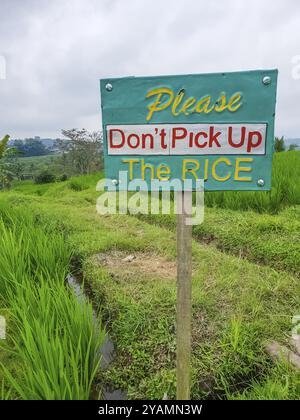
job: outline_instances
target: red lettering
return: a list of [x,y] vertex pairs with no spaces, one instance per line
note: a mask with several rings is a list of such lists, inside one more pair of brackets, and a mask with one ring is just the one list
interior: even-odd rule
[[149,133],[148,134],[144,134],[143,132],[142,137],[142,148],[146,148],[146,140],[148,137],[150,141],[150,145],[149,148],[152,149],[154,148],[154,139],[153,135]]
[[219,131],[214,134],[214,127],[210,127],[209,132],[209,147],[213,147],[213,143],[215,143],[217,147],[221,147],[220,143],[218,142],[218,138],[221,134],[221,132]]
[[[259,146],[262,142],[262,136],[260,132],[258,131],[251,131],[250,133],[249,131],[248,137],[247,148],[247,152],[251,152],[251,149]],[[256,136],[257,140],[255,144],[253,141],[253,138],[255,138]]]
[[[124,130],[116,129],[112,129],[110,130],[109,131],[109,144],[110,148],[122,148],[124,146],[125,140],[125,135],[123,131]],[[119,144],[113,144],[113,132],[119,132],[119,133],[121,136],[122,142]]]
[[[186,129],[182,127],[177,127],[172,129],[172,148],[175,148],[175,141],[177,140],[181,140],[185,138],[187,134],[187,129]],[[181,131],[183,133],[181,134],[177,134],[177,131]]]
[[161,129],[160,134],[161,141],[161,145],[162,149],[167,149],[168,147],[167,143],[166,145],[165,143],[166,131],[165,129]]
[[246,128],[247,127],[242,127],[241,130],[241,135],[240,142],[238,143],[234,143],[233,140],[232,136],[233,132],[233,127],[231,126],[229,127],[228,128],[228,141],[229,145],[235,148],[239,148],[239,147],[243,146],[245,140]]
[[[133,133],[128,136],[127,141],[129,148],[135,149],[139,147],[140,143],[140,139],[138,135]],[[136,140],[136,144],[132,144],[132,139],[135,139]]]
[[194,140],[195,144],[198,148],[203,148],[207,146],[207,141],[202,144],[200,144],[198,140],[202,135],[205,138],[209,137],[207,136],[209,135],[205,132],[198,132],[195,136]]

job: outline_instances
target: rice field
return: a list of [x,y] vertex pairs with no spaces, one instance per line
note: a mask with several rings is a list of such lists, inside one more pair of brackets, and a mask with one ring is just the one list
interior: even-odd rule
[[[96,184],[103,174],[99,173],[45,185],[37,185],[27,181],[17,183],[12,190],[0,193],[0,315],[5,316],[8,328],[6,342],[0,340],[0,399],[89,399],[96,382],[99,392],[107,387],[124,391],[129,399],[161,399],[165,392],[171,400],[176,396],[175,356],[176,244],[174,215],[117,215],[99,216],[95,209],[97,197]],[[275,153],[272,192],[240,193],[230,192],[205,194],[205,223],[193,228],[193,321],[192,398],[197,399],[299,399],[300,379],[298,371],[283,361],[275,363],[265,352],[265,343],[274,340],[288,346],[293,316],[299,313],[300,236],[299,219],[300,152]],[[99,369],[100,351],[105,332],[100,322],[94,318],[92,308],[88,301],[81,303],[65,283],[73,260],[88,284],[94,304],[101,305],[101,315],[116,349],[116,358],[104,369]],[[123,261],[128,254],[137,257],[132,264]]]
[[66,245],[64,236],[54,230],[50,223],[42,226],[36,223],[33,216],[26,210],[16,211],[9,207],[1,207],[0,212],[0,291],[1,313],[9,314],[8,323],[8,336],[5,344],[1,341],[1,351],[13,356],[7,363],[2,362],[0,368],[0,379],[2,375],[2,398],[6,399],[11,395],[18,399],[31,400],[85,400],[90,398],[93,381],[100,362],[100,349],[105,333],[100,324],[94,317],[91,304],[85,301],[80,303],[73,291],[66,287],[66,278],[69,272],[72,250]]
[[209,192],[205,194],[205,205],[212,207],[216,207],[235,210],[253,210],[259,212],[267,212],[273,214],[288,206],[300,204],[300,151],[292,151],[284,153],[274,153],[273,160],[272,191],[268,192],[251,191],[247,192],[238,191],[214,192]]

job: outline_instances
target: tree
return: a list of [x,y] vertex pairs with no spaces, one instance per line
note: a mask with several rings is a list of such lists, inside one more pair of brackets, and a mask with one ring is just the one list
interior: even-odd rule
[[34,180],[36,184],[44,184],[51,183],[55,182],[55,175],[51,173],[47,170],[45,170],[43,171],[37,175],[36,175]]
[[298,145],[293,143],[294,144],[290,144],[289,147],[288,151],[293,151],[297,150],[299,146]]
[[8,144],[10,136],[6,134],[0,142],[0,159],[2,159],[7,152],[8,148]]
[[13,180],[14,176],[13,172],[11,170],[9,165],[2,162],[1,161],[0,168],[0,186],[2,189],[6,188],[10,188],[12,180]]
[[281,138],[277,137],[275,137],[274,147],[274,151],[277,152],[281,152],[285,151],[285,147],[284,138],[283,135]]
[[20,180],[21,180],[23,176],[25,170],[25,166],[24,163],[20,162],[20,160],[19,158],[15,158],[11,161],[12,165],[12,171],[19,181]]
[[2,189],[10,186],[13,178],[13,174],[11,164],[8,160],[7,158],[13,154],[15,153],[15,148],[8,147],[9,137],[10,139],[9,135],[5,135],[1,141],[0,142],[0,185]]
[[16,140],[14,141],[14,145],[17,150],[26,157],[48,155],[49,151],[42,142],[42,141],[36,139],[28,138],[24,140],[26,141]]
[[68,130],[62,130],[62,134],[68,139],[64,140],[56,140],[62,153],[62,158],[64,165],[69,165],[74,173],[85,174],[89,174],[98,170],[101,168],[102,158],[102,133],[97,131],[90,132],[85,129],[72,129]]

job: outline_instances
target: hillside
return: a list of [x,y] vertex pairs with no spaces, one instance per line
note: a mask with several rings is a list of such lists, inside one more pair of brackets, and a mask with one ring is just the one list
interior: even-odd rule
[[[281,183],[277,181],[273,194],[279,204],[275,215],[270,213],[268,204],[262,213],[252,210],[235,210],[226,208],[227,201],[214,200],[224,208],[207,207],[203,225],[194,227],[193,256],[193,373],[192,398],[253,399],[298,399],[299,372],[283,362],[274,363],[265,350],[265,344],[274,340],[288,346],[293,316],[300,313],[300,287],[299,283],[300,265],[300,208],[299,195],[281,195]],[[35,185],[29,182],[18,183],[11,192],[0,193],[1,210],[4,224],[9,227],[3,208],[18,221],[25,210],[31,215],[35,229],[63,236],[62,247],[70,250],[72,261],[64,267],[65,272],[72,272],[78,280],[84,279],[86,292],[105,323],[110,337],[115,347],[114,357],[99,369],[93,381],[93,395],[110,390],[125,393],[128,398],[162,398],[165,392],[171,399],[175,397],[175,354],[176,242],[173,216],[98,215],[95,206],[98,195],[95,186],[102,173],[47,185]],[[2,346],[0,358],[10,372],[15,372],[20,389],[24,387],[24,378],[16,366],[23,361],[7,357],[6,349]],[[282,160],[298,156],[295,152],[274,157],[281,162],[275,168],[285,167]],[[20,396],[18,387],[13,386],[13,394]],[[11,388],[5,375],[5,389]],[[274,179],[279,179],[279,173],[274,172]],[[293,182],[298,185],[299,178],[295,178]],[[261,203],[269,202],[261,199]]]

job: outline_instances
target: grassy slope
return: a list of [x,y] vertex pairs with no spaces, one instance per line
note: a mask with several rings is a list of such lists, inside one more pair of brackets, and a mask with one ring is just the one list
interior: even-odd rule
[[[205,207],[205,220],[202,225],[194,227],[193,232],[195,237],[213,245],[222,250],[255,262],[269,265],[279,270],[285,270],[299,276],[300,270],[300,206],[291,206],[284,209],[277,214],[271,215],[266,213],[260,214],[253,211],[237,211],[225,209]],[[95,190],[96,181],[103,175],[101,174],[82,177],[75,177],[66,182],[57,183],[52,185],[33,185],[30,181],[19,183],[8,196],[12,197],[17,194],[16,200],[25,195],[31,195],[39,201],[39,195],[50,201],[61,202],[65,204],[78,204],[95,203],[98,194]],[[138,216],[145,221],[175,230],[175,217],[167,215],[160,216],[154,215]]]
[[[50,219],[65,231],[88,280],[92,285],[96,300],[102,305],[118,350],[117,359],[99,379],[128,390],[130,398],[161,398],[165,391],[173,398],[175,394],[175,279],[140,274],[133,269],[130,275],[118,271],[114,272],[95,262],[94,253],[122,250],[128,253],[143,252],[162,256],[168,260],[175,260],[175,234],[170,230],[127,216],[111,216],[101,217],[96,214],[94,204],[96,195],[94,191],[96,176],[65,183],[48,186],[41,193],[38,186],[28,186],[25,194],[15,193],[3,194],[12,204],[30,206],[33,212]],[[299,396],[299,376],[286,365],[273,365],[263,351],[263,345],[266,339],[277,339],[282,342],[288,339],[291,326],[291,317],[300,311],[300,286],[297,278],[285,272],[278,273],[272,267],[263,267],[221,252],[213,246],[208,246],[194,242],[193,247],[194,268],[193,283],[193,397],[262,398],[295,398]],[[275,243],[273,248],[264,250],[266,262],[273,266],[274,259],[283,257],[284,265],[279,267],[295,272],[293,259],[284,258],[288,246],[292,246],[291,236],[297,238],[298,227],[287,220],[284,214],[278,216],[258,215],[247,213],[238,216],[233,212],[209,210],[206,222],[208,233],[217,238],[216,232],[223,232],[218,241],[226,241],[226,249],[236,252],[243,237],[242,247],[253,260],[261,258],[254,253],[258,245]],[[227,232],[228,219],[233,222],[231,230]],[[281,225],[281,237],[276,232],[276,226]],[[252,232],[254,220],[257,225]],[[274,258],[274,249],[279,250]],[[253,240],[245,241],[251,236]]]
[[17,158],[20,164],[24,165],[24,174],[34,174],[46,169],[53,171],[57,174],[57,169],[59,173],[63,172],[62,164],[60,162],[61,156],[57,154],[51,154],[49,155],[29,157],[21,157],[21,156]]
[[[279,270],[284,270],[293,273],[299,277],[300,275],[300,206],[293,206],[285,209],[278,214],[274,215],[265,214],[259,214],[252,211],[242,212],[230,210],[210,208],[205,207],[205,214],[204,223],[193,227],[193,234],[195,238],[208,244],[215,246],[221,250],[257,263],[269,265]],[[174,216],[166,215],[162,216],[152,215],[138,215],[141,219],[160,226],[164,226],[174,230],[176,227],[176,220]]]

